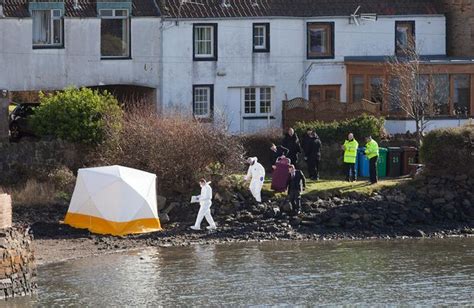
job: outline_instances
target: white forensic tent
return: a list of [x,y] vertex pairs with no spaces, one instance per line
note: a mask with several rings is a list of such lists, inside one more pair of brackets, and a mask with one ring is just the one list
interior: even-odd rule
[[150,232],[161,230],[157,207],[156,194],[156,175],[151,173],[121,166],[105,166],[107,167],[87,168],[79,169],[75,187],[68,211],[65,218],[64,223],[77,228],[88,228],[92,233],[119,235]]

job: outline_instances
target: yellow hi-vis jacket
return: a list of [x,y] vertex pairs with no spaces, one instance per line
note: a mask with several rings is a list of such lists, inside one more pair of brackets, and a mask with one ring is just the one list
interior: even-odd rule
[[344,146],[344,163],[355,163],[356,161],[357,151],[359,143],[354,139],[351,140],[346,140],[343,146]]
[[374,157],[379,156],[379,147],[376,141],[375,140],[371,140],[366,144],[366,148],[365,153],[369,160],[370,159]]

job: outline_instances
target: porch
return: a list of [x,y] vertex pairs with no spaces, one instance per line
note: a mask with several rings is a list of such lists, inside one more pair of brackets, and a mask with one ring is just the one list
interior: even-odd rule
[[[390,58],[384,57],[345,57],[346,82],[346,97],[340,96],[342,83],[338,85],[308,85],[308,100],[301,97],[283,101],[283,126],[288,127],[299,121],[331,121],[352,118],[365,113],[376,116],[383,116],[389,120],[397,122],[409,120],[407,113],[402,110],[396,97],[389,97],[384,90],[384,86],[397,87],[397,79],[390,76],[388,72],[387,62]],[[474,59],[450,58],[443,56],[430,56],[420,58],[421,73],[418,80],[425,82],[429,81],[430,87],[426,89],[426,94],[434,107],[435,115],[431,118],[446,123],[456,121],[460,123],[471,117],[474,117]]]

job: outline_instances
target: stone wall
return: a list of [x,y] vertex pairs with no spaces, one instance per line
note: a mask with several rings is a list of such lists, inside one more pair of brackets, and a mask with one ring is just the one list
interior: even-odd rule
[[474,56],[474,0],[444,0],[443,2],[447,20],[447,51],[449,56]]
[[27,177],[37,170],[48,169],[64,165],[74,170],[82,166],[82,158],[86,153],[76,145],[61,141],[39,141],[37,142],[26,142],[12,143],[8,142],[0,143],[0,185],[14,184],[22,180],[22,178]]
[[8,228],[0,230],[0,299],[4,299],[19,296],[29,295],[35,291],[37,287],[36,282],[36,269],[34,255],[32,247],[32,239],[25,229]]

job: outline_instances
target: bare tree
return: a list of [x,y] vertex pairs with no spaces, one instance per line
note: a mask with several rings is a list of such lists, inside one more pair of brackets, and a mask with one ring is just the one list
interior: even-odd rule
[[388,107],[390,112],[394,113],[398,112],[414,120],[416,128],[416,137],[418,146],[422,144],[423,134],[431,118],[439,113],[438,102],[443,101],[447,102],[447,98],[440,98],[436,90],[444,86],[440,84],[440,79],[434,79],[426,65],[424,65],[422,60],[414,48],[407,48],[403,50],[402,55],[392,57],[386,64],[387,80],[383,87],[383,91],[388,101]]

